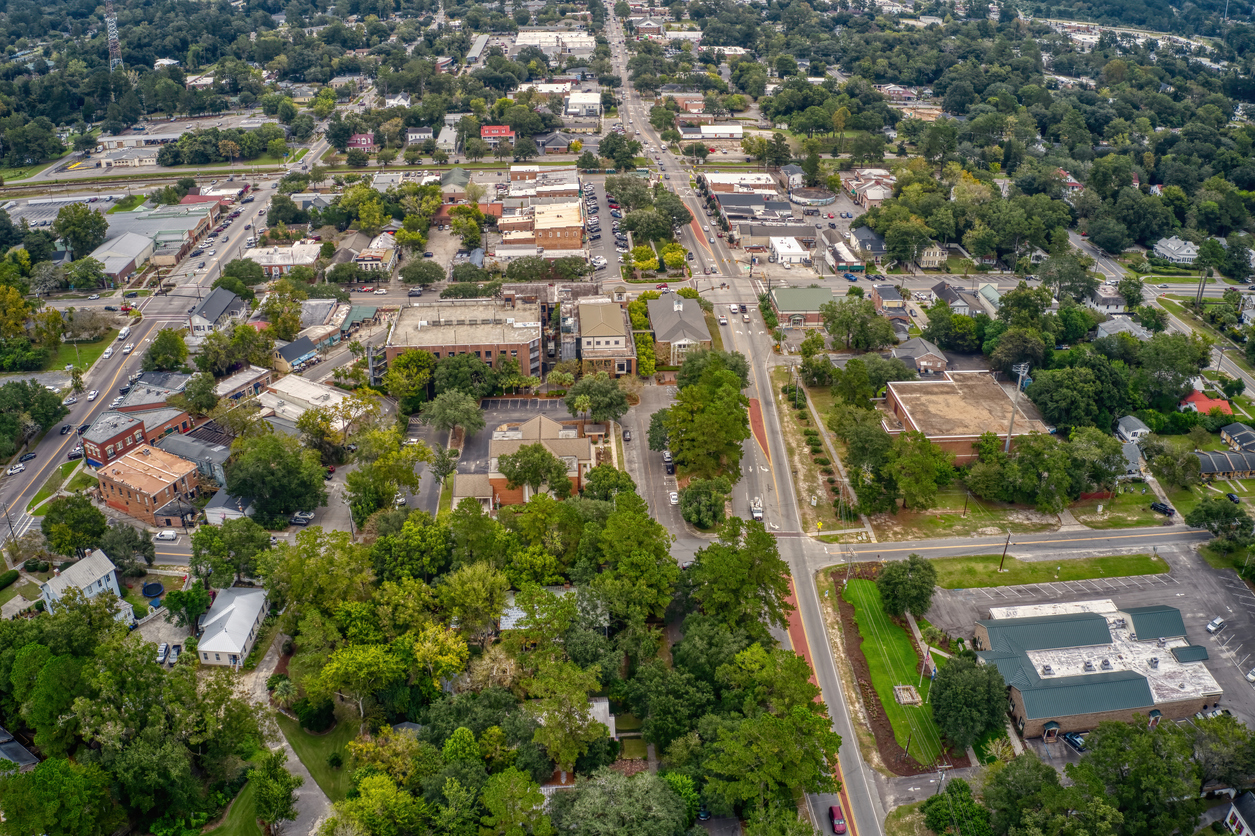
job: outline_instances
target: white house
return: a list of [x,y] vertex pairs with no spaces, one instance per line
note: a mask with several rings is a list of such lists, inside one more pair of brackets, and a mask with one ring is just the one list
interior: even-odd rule
[[202,633],[198,646],[202,664],[238,667],[243,664],[256,641],[267,611],[267,595],[264,589],[250,588],[233,588],[219,591],[210,609],[201,619],[200,624]]
[[204,508],[207,523],[214,525],[223,525],[227,520],[240,519],[246,516],[252,516],[253,510],[252,505],[253,499],[246,497],[236,497],[229,494],[224,490],[219,490]]
[[778,262],[791,264],[800,263],[809,257],[806,249],[799,244],[796,238],[788,237],[769,237],[770,252]]
[[1150,434],[1150,427],[1134,416],[1129,415],[1119,419],[1117,423],[1117,434],[1123,442],[1138,442]]
[[795,164],[790,164],[783,166],[780,170],[781,176],[785,186],[790,191],[797,188],[801,188],[805,183],[805,175],[803,169],[799,166]]
[[[62,572],[57,571],[52,578],[41,584],[41,597],[49,614],[55,612],[57,606],[70,589],[79,589],[87,599],[110,592],[115,598],[121,599],[115,566],[102,550],[93,550],[84,558]],[[133,621],[134,615],[130,605],[122,605],[117,615],[118,620],[128,622]]]
[[234,322],[239,320],[248,313],[248,303],[229,290],[220,287],[215,289],[195,306],[189,316],[189,330],[192,338],[201,338]]
[[1088,295],[1084,301],[1086,306],[1108,314],[1127,313],[1127,307],[1125,299],[1111,287],[1101,286]]
[[1192,243],[1173,236],[1173,237],[1161,239],[1154,245],[1153,250],[1154,255],[1176,265],[1192,265],[1197,258],[1198,254],[1198,247]]
[[1229,832],[1246,836],[1255,825],[1255,793],[1247,791],[1234,799],[1224,821]]

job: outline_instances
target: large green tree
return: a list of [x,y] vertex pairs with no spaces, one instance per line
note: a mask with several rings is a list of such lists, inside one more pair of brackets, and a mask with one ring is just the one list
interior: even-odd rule
[[687,573],[690,595],[703,612],[734,628],[742,628],[755,635],[771,627],[785,629],[789,612],[795,608],[786,601],[790,593],[789,568],[780,556],[776,540],[759,521],[744,521],[733,516],[720,527],[718,541],[695,552],[695,561]]
[[281,749],[263,754],[260,758],[260,763],[251,773],[250,780],[254,785],[254,800],[256,817],[264,824],[267,836],[274,834],[281,822],[296,820],[295,790],[304,785],[304,778],[292,774],[285,766],[287,754]]
[[181,333],[173,329],[166,328],[159,331],[142,360],[142,366],[145,371],[172,371],[185,365],[188,355],[188,350]]
[[876,581],[885,611],[890,615],[901,618],[907,611],[918,618],[924,616],[931,606],[937,575],[935,565],[917,554],[912,554],[904,561],[892,561],[885,565]]
[[255,511],[254,517],[260,524],[276,524],[297,510],[309,511],[326,503],[327,495],[323,477],[324,470],[317,452],[303,448],[298,439],[272,432],[253,437],[237,439],[232,448],[233,460],[227,468],[227,490],[232,496],[253,498]]
[[534,495],[540,491],[542,485],[559,498],[564,498],[570,494],[571,486],[568,476],[568,465],[552,453],[540,442],[521,446],[515,453],[498,456],[498,469],[506,479],[508,487],[512,489],[524,486]]
[[95,508],[87,497],[80,495],[56,498],[44,506],[40,527],[51,548],[60,554],[84,556],[86,551],[97,546],[108,527],[105,515]]
[[0,822],[0,832],[8,836],[30,836],[35,833],[50,836],[106,836],[126,820],[124,812],[115,805],[110,793],[110,776],[95,763],[79,764],[63,758],[53,758],[38,764],[32,771],[21,773],[0,771],[0,794],[4,799],[4,820]]
[[61,207],[52,226],[52,233],[68,245],[75,259],[81,259],[87,256],[107,239],[109,225],[104,216],[86,203],[76,202]]
[[573,415],[580,413],[576,406],[580,398],[588,398],[588,418],[597,423],[617,421],[627,412],[629,406],[626,395],[618,381],[612,378],[605,372],[598,372],[583,377],[567,390],[565,402],[569,412]]
[[420,420],[442,431],[448,431],[460,427],[467,436],[473,435],[484,428],[485,423],[478,399],[470,393],[456,389],[450,389],[440,393],[431,401],[421,405]]
[[933,714],[938,725],[953,745],[961,750],[970,745],[986,732],[1002,723],[1007,702],[1006,685],[997,666],[979,664],[973,656],[959,656],[952,659],[935,674],[930,692]]

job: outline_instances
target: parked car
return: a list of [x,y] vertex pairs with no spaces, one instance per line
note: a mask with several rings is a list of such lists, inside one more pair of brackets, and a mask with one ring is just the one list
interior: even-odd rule
[[77,396],[71,395],[66,397],[63,401],[63,405],[69,406],[77,403]]
[[76,448],[67,453],[67,461],[73,461],[78,460],[83,458],[83,453],[80,448]]
[[829,809],[829,818],[833,833],[838,835],[847,833],[847,828],[842,809],[839,805],[832,805]]
[[314,513],[307,511],[298,511],[293,514],[289,521],[292,525],[304,526],[308,525],[314,518]]
[[177,536],[176,532],[171,529],[166,529],[157,533],[154,539],[158,541],[172,541],[176,540]]
[[1240,504],[1241,500],[1236,494],[1229,492],[1231,493],[1226,493],[1226,497],[1232,502],[1236,504]]
[[89,295],[88,300],[98,300],[101,298],[99,294],[93,294]]
[[1085,739],[1083,735],[1075,732],[1070,732],[1060,735],[1061,739],[1078,753],[1083,753],[1085,750]]
[[631,435],[631,431],[627,429],[623,429],[623,442],[630,442],[632,437]]
[[1226,622],[1223,617],[1218,616],[1206,625],[1206,631],[1211,634],[1215,634],[1221,631],[1224,627]]
[[65,435],[72,431],[73,427],[67,424],[62,427],[60,431],[60,435],[64,436]]
[[7,475],[14,475],[22,472],[26,469],[24,464],[15,464],[7,469]]
[[119,307],[109,305],[105,305],[103,309],[109,312],[117,312]]
[[1150,506],[1152,510],[1167,517],[1171,517],[1175,516],[1175,510],[1165,503],[1161,502],[1153,502]]
[[422,297],[422,288],[412,288],[408,290],[407,295],[409,297]]
[[431,251],[426,251],[422,254],[424,258],[433,258],[435,254]]
[[78,435],[82,435],[89,429],[91,425],[86,423],[79,426],[76,431]]
[[678,492],[671,491],[669,495],[670,504],[674,506],[678,504]]
[[159,646],[157,651],[156,662],[159,664],[165,664],[167,660],[169,651],[169,644],[162,642]]

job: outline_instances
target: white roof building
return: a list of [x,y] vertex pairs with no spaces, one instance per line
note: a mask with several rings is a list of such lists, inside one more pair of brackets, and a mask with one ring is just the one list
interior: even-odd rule
[[[55,612],[56,606],[71,589],[79,589],[86,598],[93,598],[107,592],[120,599],[121,595],[116,576],[116,567],[102,550],[92,550],[87,556],[62,572],[58,572],[41,586],[41,597],[48,612]],[[129,605],[120,607],[117,619],[129,623],[134,617],[132,609]]]
[[111,278],[124,280],[151,258],[155,248],[154,240],[146,236],[131,232],[126,232],[107,241],[89,255],[103,265],[105,274]]
[[808,251],[793,237],[769,237],[769,243],[771,251],[779,263],[800,263],[808,258]]
[[[258,401],[263,410],[270,410],[276,417],[286,419],[294,422],[307,411],[315,408],[333,410],[348,396],[341,390],[305,379],[297,375],[287,375],[271,383],[258,396]],[[335,419],[331,425],[338,431],[343,430],[343,420]]]
[[250,588],[234,588],[219,591],[210,609],[200,620],[202,634],[197,648],[203,664],[237,667],[243,664],[255,643],[267,610],[267,594],[264,589]]
[[306,244],[296,244],[290,247],[271,246],[246,250],[243,257],[259,264],[267,275],[279,275],[287,273],[297,266],[314,266],[320,254],[321,245],[316,242]]

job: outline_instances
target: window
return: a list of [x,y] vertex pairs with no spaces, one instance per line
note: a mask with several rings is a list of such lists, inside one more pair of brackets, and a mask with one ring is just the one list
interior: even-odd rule
[[106,455],[111,456],[115,449],[113,445],[106,446]]
[[215,661],[220,661],[220,655],[217,653],[214,654]]

